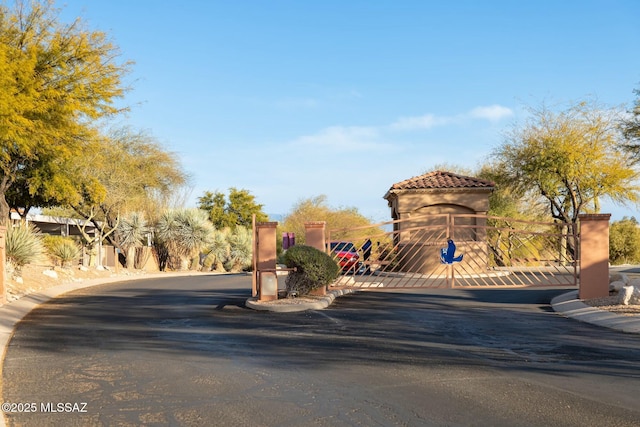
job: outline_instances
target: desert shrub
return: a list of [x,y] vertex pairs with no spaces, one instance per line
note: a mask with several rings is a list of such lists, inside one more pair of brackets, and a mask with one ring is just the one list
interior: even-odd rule
[[231,248],[228,237],[230,233],[230,228],[225,228],[223,229],[214,231],[211,243],[206,249],[207,258],[205,263],[210,265],[212,270],[221,271],[226,271],[225,264],[229,257]]
[[58,262],[61,267],[65,267],[70,263],[78,258],[80,254],[80,249],[76,243],[70,237],[54,236],[49,235],[44,237],[43,241],[46,252],[49,257]]
[[253,244],[252,237],[252,230],[242,226],[237,226],[228,237],[228,241],[230,246],[229,251],[229,258],[227,262],[227,271],[240,271],[250,269],[252,264]]
[[640,229],[637,220],[633,217],[624,217],[623,219],[612,223],[610,227],[609,242],[610,246],[609,255],[611,264],[615,265],[640,262]]
[[29,223],[7,228],[6,237],[6,258],[11,267],[18,269],[26,264],[40,262],[44,250],[42,236],[40,232],[33,224]]
[[201,253],[202,267],[204,271],[212,270],[233,272],[250,270],[252,266],[253,245],[251,229],[241,226],[236,226],[234,229],[226,228],[214,231],[209,244]]
[[340,274],[340,268],[336,262],[327,254],[315,248],[304,245],[296,245],[286,251],[283,257],[283,261],[288,268],[297,268],[287,276],[286,283],[286,293],[297,292],[299,296],[307,294],[311,291],[328,285],[334,281]]
[[212,271],[214,268],[215,257],[213,255],[209,254],[203,254],[201,263],[202,265],[202,271]]

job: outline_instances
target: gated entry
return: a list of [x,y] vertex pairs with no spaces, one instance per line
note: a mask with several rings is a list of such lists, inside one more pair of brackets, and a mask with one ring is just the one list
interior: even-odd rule
[[574,224],[529,222],[515,219],[469,214],[418,215],[405,220],[390,221],[372,226],[346,229],[326,230],[327,249],[342,267],[341,285],[357,287],[407,288],[414,287],[445,288],[543,286],[578,286],[578,265],[579,236]]

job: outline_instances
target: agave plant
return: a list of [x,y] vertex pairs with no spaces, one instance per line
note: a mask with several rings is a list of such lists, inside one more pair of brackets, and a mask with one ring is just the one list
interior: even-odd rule
[[7,263],[9,268],[19,270],[23,266],[30,263],[35,263],[41,260],[44,251],[43,240],[41,233],[33,224],[29,223],[12,227],[8,227],[6,234],[6,241],[5,246]]

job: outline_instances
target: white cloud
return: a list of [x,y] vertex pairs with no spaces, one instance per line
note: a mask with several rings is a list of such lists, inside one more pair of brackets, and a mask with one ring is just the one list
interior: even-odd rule
[[315,134],[302,136],[293,141],[293,145],[301,145],[312,146],[320,148],[334,149],[342,151],[352,151],[385,147],[388,144],[384,144],[379,141],[380,132],[378,128],[374,127],[364,127],[352,126],[348,127],[340,126],[333,126],[324,129]]
[[480,106],[475,108],[470,111],[469,116],[473,118],[484,119],[495,122],[500,120],[514,115],[514,112],[509,108],[495,104],[490,106]]
[[440,116],[429,113],[421,116],[405,117],[401,117],[387,127],[395,131],[404,131],[427,130],[437,127],[460,123],[470,119],[482,119],[494,122],[513,115],[513,111],[509,108],[498,105],[493,105],[489,106],[481,106],[474,108],[468,112],[452,116]]
[[398,149],[399,145],[394,137],[392,143],[389,132],[412,132],[459,124],[475,119],[487,120],[493,122],[514,114],[511,109],[496,104],[489,106],[479,106],[465,113],[449,116],[440,116],[430,113],[423,115],[402,117],[388,125],[372,126],[330,126],[313,134],[303,135],[290,142],[293,147],[303,146],[329,150],[338,150],[337,152],[389,149]]
[[450,123],[454,120],[449,117],[439,117],[432,114],[426,114],[422,116],[406,117],[401,117],[389,126],[392,130],[408,131],[422,129],[430,129],[437,126],[442,126]]
[[[206,190],[224,190],[233,186],[249,189],[252,193],[260,196],[259,202],[263,204],[269,213],[286,213],[295,202],[304,198],[322,194],[328,195],[331,204],[339,206],[358,206],[366,216],[385,217],[387,208],[382,196],[393,183],[425,172],[433,165],[446,163],[466,166],[475,164],[492,142],[487,123],[513,114],[510,109],[496,105],[475,108],[450,116],[431,114],[411,117],[405,116],[395,121],[371,126],[332,126],[313,130],[287,140],[247,146],[240,144],[225,144],[225,149],[216,151],[215,156],[219,167],[207,169],[207,176],[200,176],[198,182],[208,182]],[[205,157],[198,159],[205,164]]]

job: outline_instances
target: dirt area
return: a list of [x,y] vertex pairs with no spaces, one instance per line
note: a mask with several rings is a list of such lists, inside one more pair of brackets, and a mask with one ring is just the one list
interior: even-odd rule
[[11,302],[24,296],[30,294],[55,286],[67,283],[78,282],[89,280],[119,276],[125,277],[133,275],[145,274],[145,272],[139,271],[131,272],[125,269],[120,268],[117,272],[112,269],[83,268],[78,266],[64,268],[40,265],[25,265],[19,273],[8,274],[6,285],[6,294],[7,302]]

